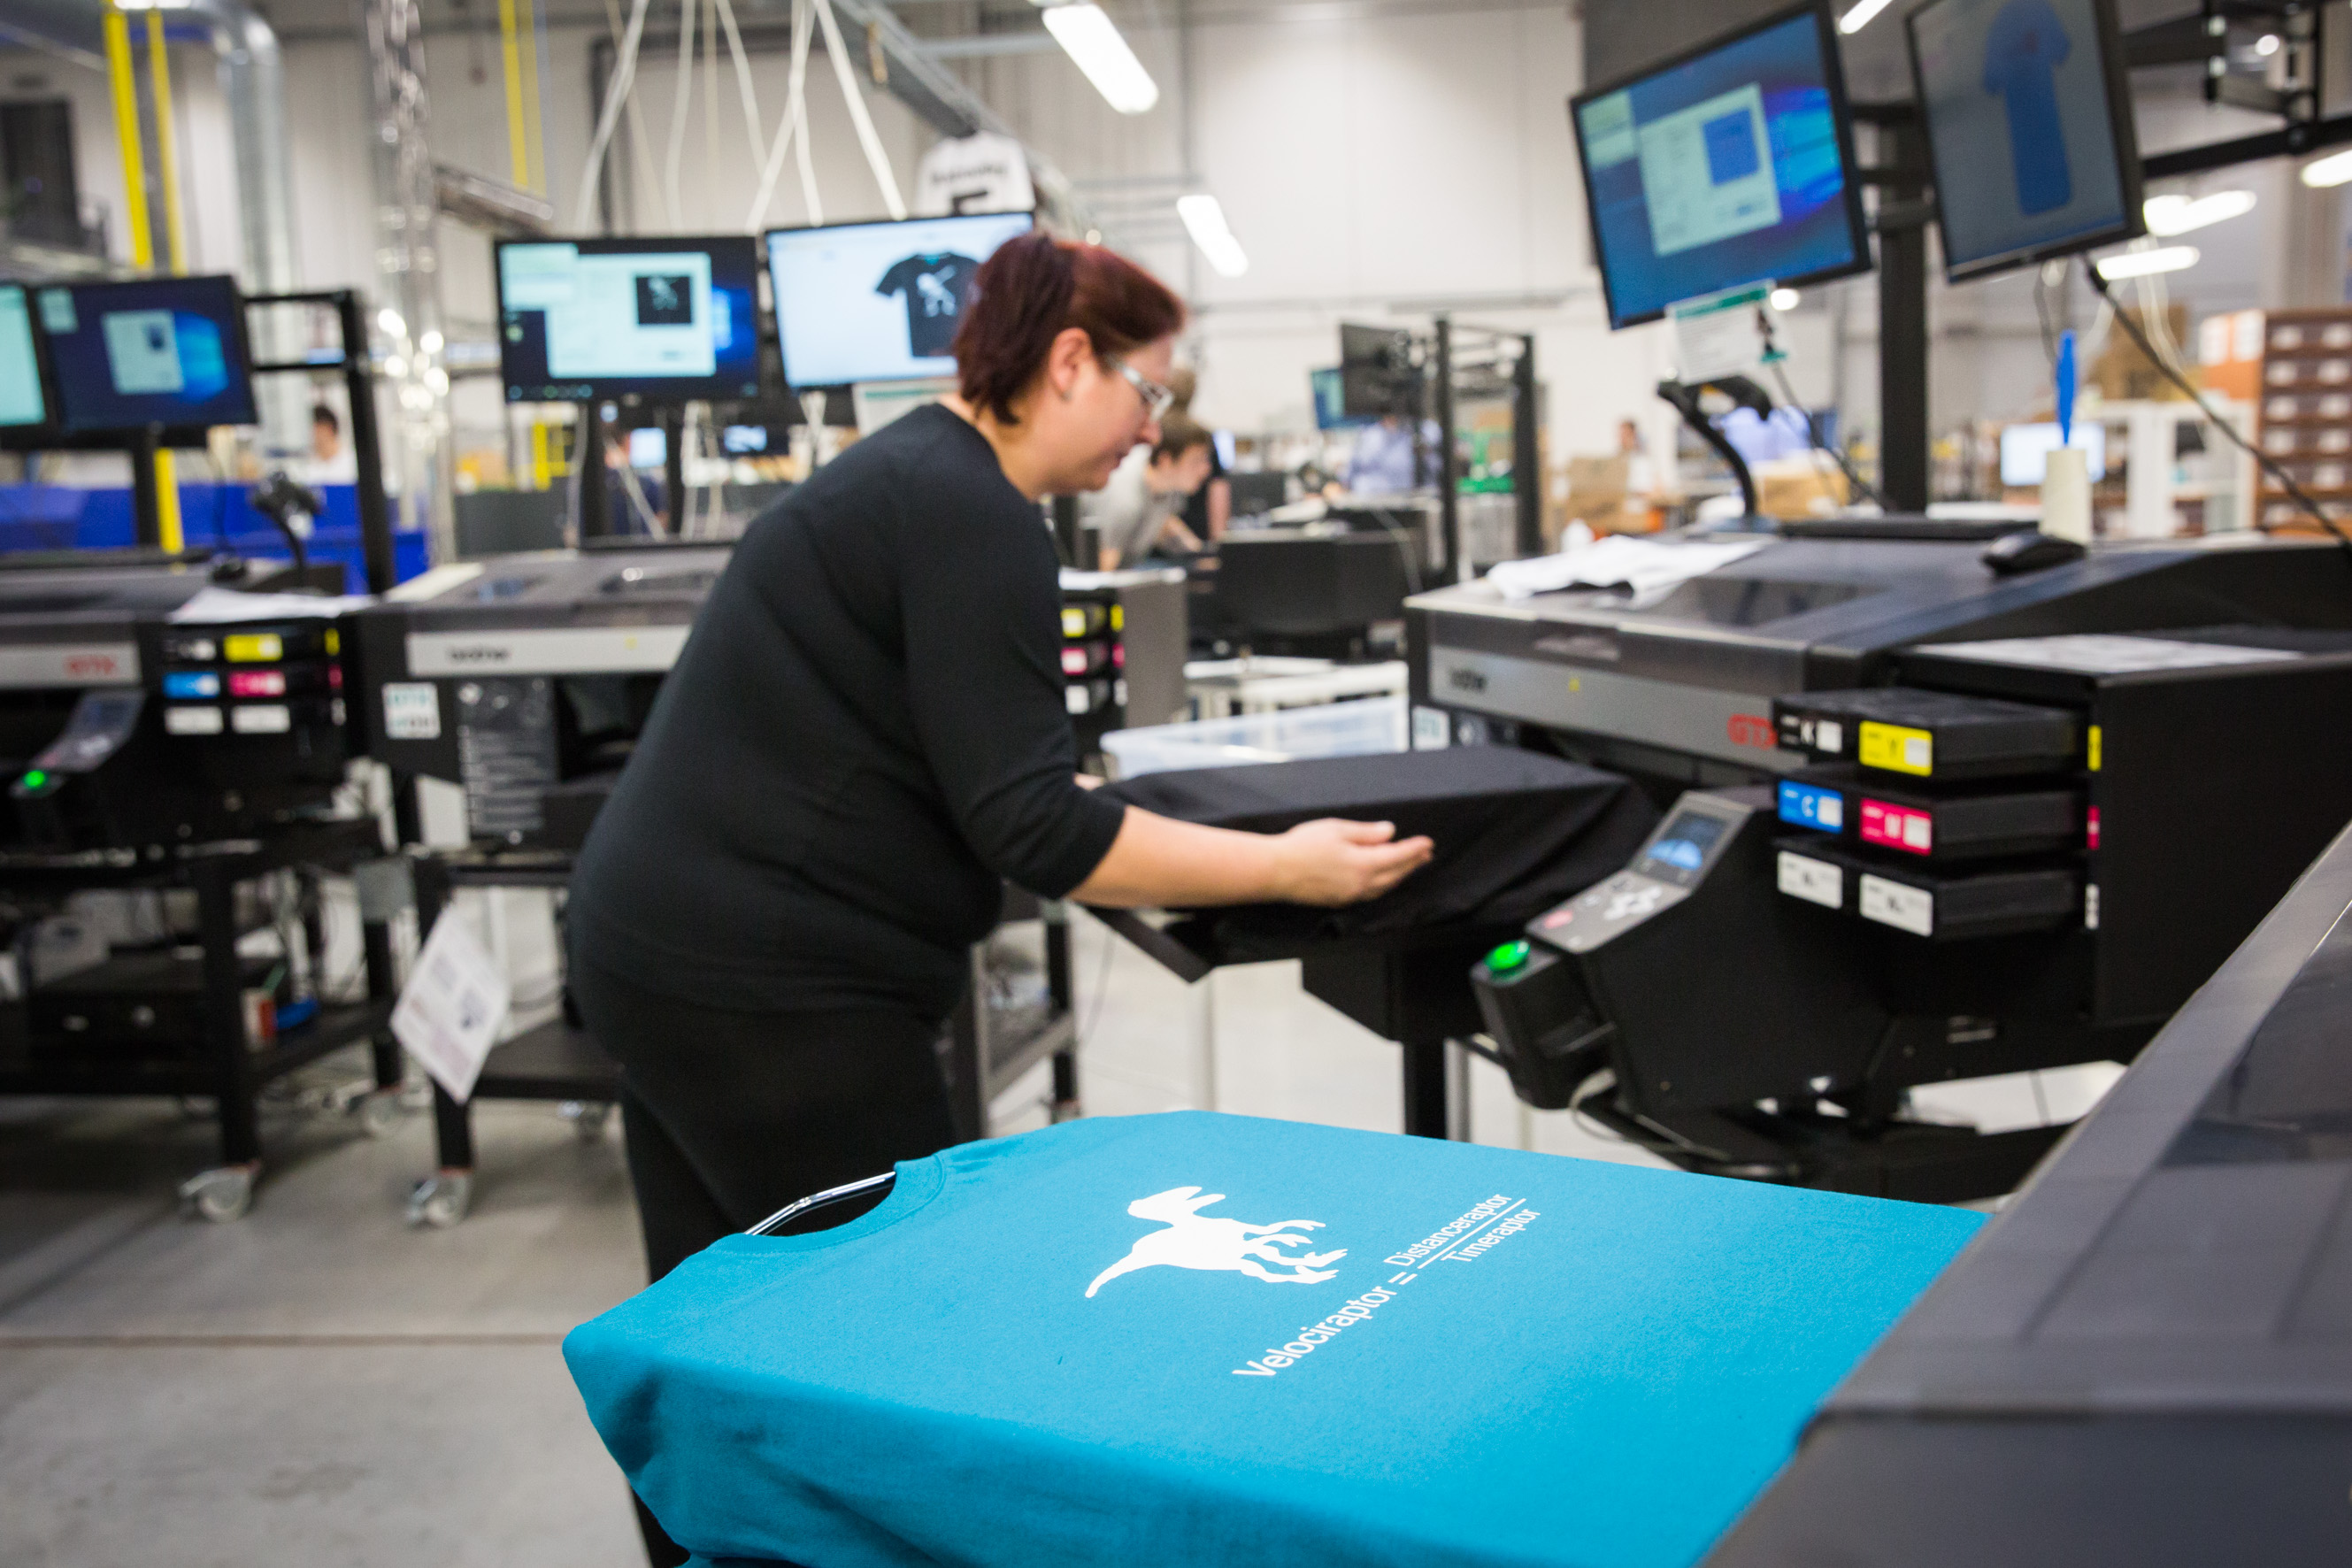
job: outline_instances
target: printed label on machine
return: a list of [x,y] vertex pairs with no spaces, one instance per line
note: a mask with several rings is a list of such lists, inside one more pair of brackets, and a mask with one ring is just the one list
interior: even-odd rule
[[436,740],[442,732],[436,687],[429,682],[387,683],[383,689],[383,722],[386,737],[395,740]]
[[1843,908],[1843,878],[1839,867],[1785,850],[1779,852],[1777,859],[1778,885],[1780,892],[1834,910]]
[[1412,748],[1417,751],[1446,749],[1451,743],[1451,727],[1447,714],[1442,710],[1415,706],[1412,715]]
[[1862,917],[1922,936],[1932,936],[1934,930],[1934,895],[1928,891],[1864,873],[1860,879],[1858,908]]
[[1933,843],[1932,819],[1927,812],[1866,798],[1860,805],[1860,837],[1867,843],[1924,855],[1932,852]]
[[1858,761],[1866,767],[1925,776],[1932,774],[1933,747],[1931,732],[1922,730],[1866,721],[1859,726]]
[[456,1100],[466,1102],[508,1012],[512,995],[507,982],[465,919],[451,908],[437,919],[391,1016],[390,1027],[400,1042]]
[[1778,788],[1778,815],[1780,820],[1794,826],[1832,833],[1843,832],[1843,801],[1841,792],[1783,779]]

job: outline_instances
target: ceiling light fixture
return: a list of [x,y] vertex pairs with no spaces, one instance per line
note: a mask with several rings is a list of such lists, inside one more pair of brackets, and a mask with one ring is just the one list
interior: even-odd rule
[[1885,9],[1891,0],[1861,0],[1839,20],[1840,33],[1850,36],[1858,32]]
[[2312,188],[2327,188],[2343,184],[2352,180],[2352,151],[2347,151],[2317,159],[2303,167],[2299,176],[2303,184]]
[[2168,238],[2244,215],[2256,205],[2257,196],[2252,190],[2238,189],[2217,192],[2195,198],[2176,193],[2148,197],[2143,205],[2147,232]]
[[1239,277],[1247,271],[1248,258],[1231,230],[1216,195],[1198,192],[1178,198],[1177,210],[1192,238],[1216,272],[1226,278]]
[[2101,278],[2110,281],[2182,270],[2195,266],[2200,258],[2200,252],[2194,246],[2174,246],[2141,250],[2127,251],[2101,260],[2095,264]]
[[1776,311],[1785,312],[1794,310],[1801,301],[1801,295],[1797,289],[1783,287],[1772,289],[1768,300],[1769,306]]
[[1080,3],[1045,5],[1043,10],[1044,26],[1114,110],[1122,114],[1140,114],[1153,108],[1159,98],[1158,87],[1110,18],[1097,4]]

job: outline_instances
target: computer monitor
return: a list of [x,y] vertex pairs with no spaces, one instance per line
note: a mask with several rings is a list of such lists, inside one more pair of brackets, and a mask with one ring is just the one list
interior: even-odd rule
[[956,372],[951,349],[978,268],[1003,243],[1033,228],[1032,214],[972,215],[771,231],[766,237],[784,373],[791,386],[805,388],[949,376]]
[[226,275],[41,286],[34,290],[34,316],[48,345],[58,402],[53,423],[64,436],[125,435],[159,427],[169,443],[201,442],[203,432],[215,426],[253,424],[257,419],[243,304],[234,279]]
[[2000,433],[2000,468],[2002,485],[2014,488],[2033,488],[2044,483],[2048,455],[2063,444],[2083,450],[2089,479],[2095,482],[2105,478],[2105,427],[2098,423],[2076,420],[2066,441],[2061,443],[2059,425],[2049,422],[2007,426]]
[[0,283],[0,430],[23,431],[43,427],[49,422],[50,413],[46,377],[32,319],[32,304],[24,286]]
[[1912,67],[1929,149],[1947,274],[1954,281],[2134,237],[2144,232],[2141,171],[2116,14],[2112,0],[1931,0],[1906,17]]
[[1762,280],[1794,286],[1868,269],[1870,259],[1833,23],[1825,3],[1793,7],[1570,101],[1596,254],[1613,328],[1653,320],[1675,302]]
[[1352,420],[1370,421],[1392,414],[1410,416],[1422,412],[1422,373],[1413,359],[1413,335],[1409,330],[1342,323],[1339,328],[1341,360],[1339,373],[1342,412]]
[[497,247],[501,373],[508,402],[609,401],[630,405],[748,400],[761,393],[756,242],[748,236],[500,242]]
[[1341,368],[1336,365],[1310,371],[1310,394],[1318,428],[1325,431],[1360,427],[1371,420],[1349,416],[1346,411]]

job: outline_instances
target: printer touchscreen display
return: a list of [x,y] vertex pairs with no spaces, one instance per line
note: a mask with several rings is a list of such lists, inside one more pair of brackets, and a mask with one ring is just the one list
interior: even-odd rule
[[1644,875],[1682,887],[1690,886],[1727,827],[1722,818],[1702,813],[1686,811],[1676,816],[1651,844],[1635,868]]

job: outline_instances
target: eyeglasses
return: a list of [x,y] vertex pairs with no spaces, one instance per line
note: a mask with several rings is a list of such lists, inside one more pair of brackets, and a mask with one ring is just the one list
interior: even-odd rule
[[1099,355],[1101,362],[1128,382],[1137,391],[1150,420],[1158,421],[1173,406],[1176,395],[1172,389],[1144,377],[1118,356],[1111,354]]

